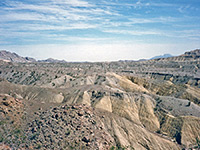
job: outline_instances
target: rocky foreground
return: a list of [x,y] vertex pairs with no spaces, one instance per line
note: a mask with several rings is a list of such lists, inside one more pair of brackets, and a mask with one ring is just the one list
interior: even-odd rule
[[[95,149],[105,150],[110,149],[141,149],[145,148],[158,149],[153,146],[162,147],[166,149],[179,149],[178,145],[174,144],[166,138],[160,139],[160,137],[151,133],[133,122],[118,116],[109,113],[105,111],[99,110],[95,110],[94,108],[84,105],[62,105],[43,112],[41,107],[35,114],[35,118],[31,122],[27,123],[26,118],[25,112],[21,112],[23,107],[22,100],[17,99],[7,95],[1,95],[1,126],[1,142],[3,142],[2,148],[25,149]],[[127,133],[130,137],[129,138],[133,140],[133,143],[139,139],[142,143],[139,145],[135,143],[134,146],[130,145],[122,145],[129,143],[125,137]],[[135,133],[135,135],[130,135],[132,129]],[[147,144],[146,138],[150,138],[149,139],[148,143],[152,145]],[[141,144],[145,141],[145,145]]]

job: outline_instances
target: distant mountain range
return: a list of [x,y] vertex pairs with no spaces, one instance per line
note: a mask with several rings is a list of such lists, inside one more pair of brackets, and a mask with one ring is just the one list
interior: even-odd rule
[[[17,55],[19,54],[8,52],[10,51],[2,50],[0,52],[0,60],[2,60],[10,62],[18,62],[22,63],[29,62],[34,62],[51,63],[64,63],[68,62],[64,60],[61,60],[50,58],[43,60],[37,60],[33,58],[29,57],[24,57]],[[172,56],[171,54],[167,54],[151,57],[153,58],[147,59],[141,59],[136,61],[144,61],[158,59],[164,58],[168,58],[177,59],[177,58],[182,59],[195,58],[193,59],[200,58],[200,49],[196,49],[196,50],[186,52],[183,54],[179,56]],[[126,62],[132,62],[135,60],[121,60],[119,61]]]
[[175,60],[179,60],[183,61],[187,59],[196,59],[200,58],[200,49],[195,49],[197,50],[188,51],[183,54],[178,56],[174,56],[170,54],[166,54],[155,56],[149,59],[141,59],[134,61],[136,60],[121,60],[118,62],[138,62],[151,60],[160,59],[166,59]]
[[[170,54],[165,54],[163,55],[155,56],[149,59],[142,59],[136,60],[137,62],[151,60],[156,59],[165,58],[174,57]],[[134,62],[132,61],[136,62],[133,60],[120,60],[120,62]]]
[[[200,49],[195,49],[197,50],[188,51],[181,55],[177,56],[173,56],[170,54],[166,54],[158,56],[157,56],[150,58],[150,60],[155,59],[166,58],[175,59],[179,58],[180,59],[184,59],[182,60],[187,59],[196,59],[200,58]],[[172,57],[174,58],[171,58]]]
[[8,61],[13,62],[35,62],[37,61],[33,58],[27,57],[22,57],[15,53],[12,53],[8,51],[3,50],[1,51],[0,52],[0,60]]
[[67,61],[63,60],[59,60],[51,58],[49,58],[45,60],[39,60],[37,61],[36,59],[29,57],[24,57],[17,55],[19,54],[8,52],[10,51],[2,50],[0,52],[0,60],[2,60],[10,62],[18,62],[22,63],[29,62],[38,62],[53,63],[64,63]]
[[61,60],[50,58],[49,58],[45,60],[38,60],[38,62],[42,62],[51,63],[66,63],[66,61],[65,60]]
[[154,59],[165,58],[173,57],[173,55],[169,54],[162,54],[164,55],[155,56],[151,58],[150,59],[150,60]]

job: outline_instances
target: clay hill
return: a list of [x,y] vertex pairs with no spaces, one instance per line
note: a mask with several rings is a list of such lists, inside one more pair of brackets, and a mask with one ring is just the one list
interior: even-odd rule
[[51,63],[35,62],[21,63],[0,61],[0,148],[5,149],[77,149],[82,149],[117,150],[122,149],[133,150],[164,150],[199,149],[200,145],[200,56],[200,50],[194,50],[179,56],[166,58],[162,58],[144,61],[127,61],[92,63],[87,62],[83,63]]

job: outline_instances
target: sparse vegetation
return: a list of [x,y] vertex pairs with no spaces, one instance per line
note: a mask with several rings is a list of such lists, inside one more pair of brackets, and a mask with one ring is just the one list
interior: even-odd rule
[[196,144],[195,148],[197,148],[199,150],[200,148],[200,139],[198,138],[196,138]]

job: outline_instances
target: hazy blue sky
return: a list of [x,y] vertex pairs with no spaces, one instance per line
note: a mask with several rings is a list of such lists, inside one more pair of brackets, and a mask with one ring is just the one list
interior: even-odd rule
[[147,58],[165,53],[170,53],[174,55],[178,55],[188,50],[192,50],[196,48],[200,48],[200,0],[0,0],[0,49],[4,49],[12,51],[24,56],[31,56],[41,60],[50,57],[72,61],[101,61],[110,60]]

